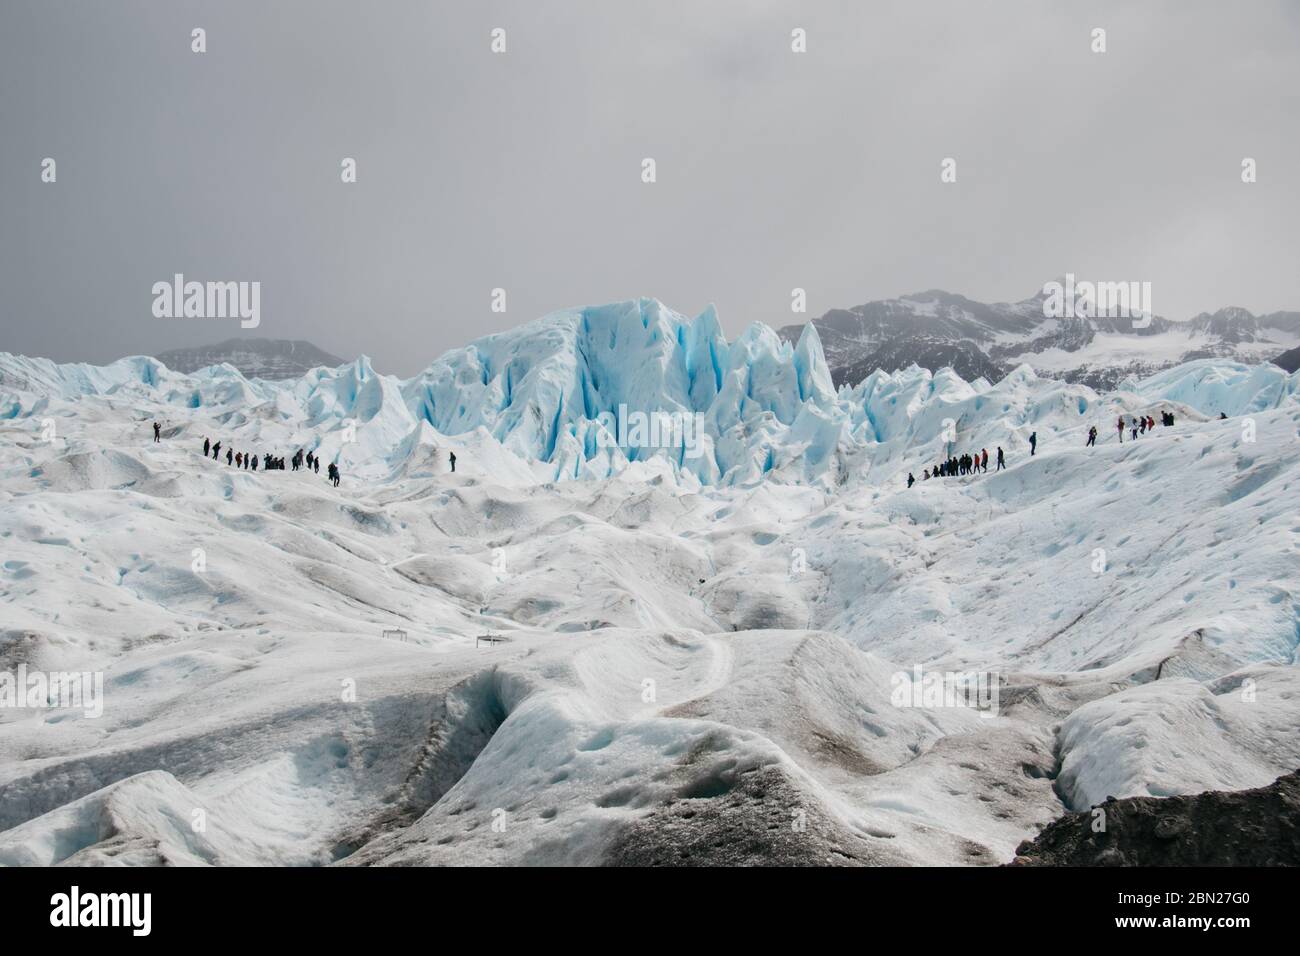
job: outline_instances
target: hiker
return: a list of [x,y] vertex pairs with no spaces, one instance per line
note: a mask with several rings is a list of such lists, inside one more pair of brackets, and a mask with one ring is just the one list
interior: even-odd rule
[[203,453],[205,458],[209,455],[210,451],[210,443],[209,439],[205,435],[203,446]]
[[319,456],[315,456],[313,464],[313,469],[316,474],[320,473],[319,472]]
[[1031,457],[1035,455],[1036,450],[1037,438],[1036,431],[1032,432],[1029,438],[1029,442],[1031,447]]
[[154,443],[160,443],[160,424],[156,420],[153,424],[154,439]]
[[450,452],[449,455],[450,468],[452,473],[455,473],[456,467],[456,456],[454,452]]
[[923,480],[929,480],[931,476],[930,477],[930,472],[928,468],[923,469]]
[[996,465],[995,472],[1005,469],[1004,453],[1002,448],[999,445],[996,450],[997,454],[996,459]]
[[221,446],[221,442],[219,441],[213,445],[212,454],[213,460],[219,460],[219,455]]
[[1120,415],[1118,419],[1118,424],[1117,424],[1119,435],[1119,443],[1122,444],[1124,431],[1125,427],[1125,423],[1122,415]]
[[1226,420],[1228,416],[1224,413],[1221,411],[1219,415],[1219,419],[1222,420]]
[[243,461],[243,457],[242,453],[237,453],[235,456],[235,466],[238,468],[242,468]]
[[1086,443],[1086,447],[1091,446],[1095,446],[1095,442],[1097,437],[1097,429],[1095,425],[1089,428],[1088,438]]
[[914,475],[910,471],[907,480],[907,486],[909,489],[914,485],[915,481]]
[[1138,430],[1137,419],[1133,418],[1131,421],[1131,434],[1130,436],[1132,441],[1135,441],[1138,436]]
[[251,470],[255,472],[258,467],[258,460],[257,456],[253,455],[249,457],[251,457]]
[[989,456],[987,448],[982,449],[981,464],[981,468],[982,472],[986,473],[987,469]]
[[226,459],[228,467],[232,463],[233,459],[233,450],[228,448],[226,454]]

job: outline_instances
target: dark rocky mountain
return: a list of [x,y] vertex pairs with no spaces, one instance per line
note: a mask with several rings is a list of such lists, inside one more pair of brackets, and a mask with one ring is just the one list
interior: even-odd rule
[[1069,814],[1046,827],[1034,840],[1021,842],[1012,865],[1054,866],[1300,866],[1300,771],[1295,771],[1262,788],[1240,791],[1211,791],[1187,796],[1110,799],[1098,806],[1104,813],[1105,832],[1094,832],[1095,810]]
[[1300,345],[1273,359],[1273,363],[1279,366],[1289,372],[1295,372],[1300,369]]
[[[994,382],[1023,362],[1042,374],[1108,391],[1130,376],[1139,377],[1194,358],[1222,357],[1249,362],[1268,361],[1288,347],[1300,345],[1300,312],[1279,312],[1257,317],[1244,309],[1227,308],[1180,323],[1154,314],[1144,328],[1128,318],[1053,318],[1046,316],[1043,291],[1019,302],[986,304],[938,289],[892,299],[878,300],[848,309],[833,309],[814,321],[836,385],[854,385],[877,369],[892,371],[915,364],[934,370],[948,365],[969,381],[980,376]],[[783,339],[796,344],[803,325],[789,325],[778,330]]]
[[282,379],[299,377],[314,367],[324,366],[332,368],[344,364],[344,360],[321,349],[307,341],[257,338],[234,338],[213,345],[170,350],[154,356],[171,370],[188,373],[213,365],[227,363],[235,367],[247,378]]

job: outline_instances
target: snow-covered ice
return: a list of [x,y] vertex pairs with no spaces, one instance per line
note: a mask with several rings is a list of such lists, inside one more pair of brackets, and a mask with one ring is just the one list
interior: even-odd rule
[[[759,324],[729,343],[711,309],[692,320],[643,300],[555,314],[447,354],[405,382],[376,372],[367,359],[286,381],[248,380],[227,365],[184,376],[139,356],[99,368],[0,354],[0,671],[103,672],[103,716],[66,708],[0,707],[0,863],[180,864],[753,862],[979,864],[1002,862],[1051,819],[1108,797],[1257,787],[1300,765],[1300,557],[1300,375],[1212,359],[1188,363],[1104,395],[1018,369],[998,384],[914,368],[834,391],[814,329],[793,347]],[[896,707],[897,675],[915,669],[992,673],[999,691],[995,717],[962,707]],[[701,416],[697,446],[620,447],[608,424],[631,411]],[[290,456],[300,446],[342,467],[338,490],[316,474],[227,468],[224,447]],[[952,453],[1004,447],[1009,471],[904,484],[905,477]],[[1115,418],[1169,410],[1177,425],[1117,444]],[[224,443],[221,464],[200,456],[204,436]]]

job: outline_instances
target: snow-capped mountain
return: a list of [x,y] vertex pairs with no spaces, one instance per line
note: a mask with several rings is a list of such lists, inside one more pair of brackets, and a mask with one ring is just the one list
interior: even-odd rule
[[228,364],[236,368],[247,378],[259,378],[271,380],[296,378],[317,367],[334,367],[343,364],[343,360],[304,340],[287,340],[248,337],[230,339],[213,345],[169,350],[154,356],[173,371],[190,373],[212,365]]
[[[1181,322],[1154,315],[1143,328],[1126,318],[1048,318],[1042,292],[1020,302],[985,304],[935,289],[899,298],[874,301],[849,309],[834,309],[811,322],[819,331],[835,384],[854,385],[877,369],[892,371],[914,364],[933,369],[949,366],[964,378],[997,380],[1019,364],[1029,364],[1037,373],[1101,390],[1193,359],[1214,357],[1252,363],[1271,360],[1300,345],[1300,312],[1278,312],[1258,317],[1240,308],[1226,308]],[[787,341],[796,342],[805,325],[781,327],[778,334]]]
[[[792,344],[761,325],[728,342],[711,308],[692,320],[649,299],[560,312],[447,354],[407,381],[376,373],[366,358],[285,381],[249,379],[227,364],[184,375],[147,356],[93,368],[0,353],[0,676],[0,865],[805,863],[810,864],[999,864],[1056,818],[1106,799],[1261,787],[1299,765],[1295,489],[1300,481],[1300,374],[1213,358],[1184,363],[1105,395],[1019,367],[996,382],[912,367],[835,390],[814,327]],[[15,707],[14,680],[33,673],[100,674],[99,714],[37,694]],[[631,415],[655,410],[700,415],[699,444],[637,445],[622,434]],[[993,710],[910,696],[921,674],[982,674],[998,692]],[[340,487],[309,471],[256,471],[226,463],[226,451],[289,456],[300,447],[343,466]],[[948,453],[1004,447],[1008,470],[925,481],[922,469]],[[1177,422],[1119,442],[1116,418],[1162,412]],[[221,458],[203,457],[204,440],[222,441]]]

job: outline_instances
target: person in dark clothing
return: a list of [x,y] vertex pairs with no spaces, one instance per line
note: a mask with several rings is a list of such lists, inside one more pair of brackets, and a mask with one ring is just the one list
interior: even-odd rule
[[1131,422],[1131,429],[1130,436],[1132,441],[1135,441],[1138,436],[1138,428],[1137,419],[1133,418]]
[[153,424],[154,439],[154,443],[160,443],[160,424],[156,420]]
[[1228,417],[1226,413],[1220,412],[1219,417],[1220,420],[1224,420]]
[[1029,441],[1031,448],[1031,458],[1036,453],[1037,435],[1036,437],[1036,431],[1030,434]]
[[1089,430],[1086,446],[1095,446],[1095,442],[1097,437],[1097,428],[1093,425]]
[[221,442],[219,441],[213,445],[212,454],[213,460],[219,460],[219,455],[221,446]]
[[210,451],[210,443],[209,439],[205,435],[203,446],[203,453],[205,458],[209,455]]
[[986,473],[988,464],[989,456],[987,448],[982,449],[981,464],[981,468],[982,472]]
[[243,457],[242,453],[236,453],[235,458],[235,466],[238,468],[242,468],[243,462]]
[[251,456],[251,470],[255,472],[258,467],[258,459],[256,455]]
[[317,474],[319,473],[319,456],[314,458],[313,467],[314,472]]
[[996,450],[997,453],[996,458],[996,465],[995,472],[1005,469],[1004,453],[1002,448],[999,445]]
[[915,479],[913,474],[909,472],[907,480],[907,487],[910,489],[913,485],[915,483]]
[[1124,418],[1120,415],[1117,426],[1119,434],[1119,443],[1122,443],[1125,426]]
[[452,473],[455,473],[456,467],[456,456],[454,452],[450,452],[449,455],[450,468]]
[[227,449],[226,456],[227,464],[230,465],[233,461],[233,449]]

